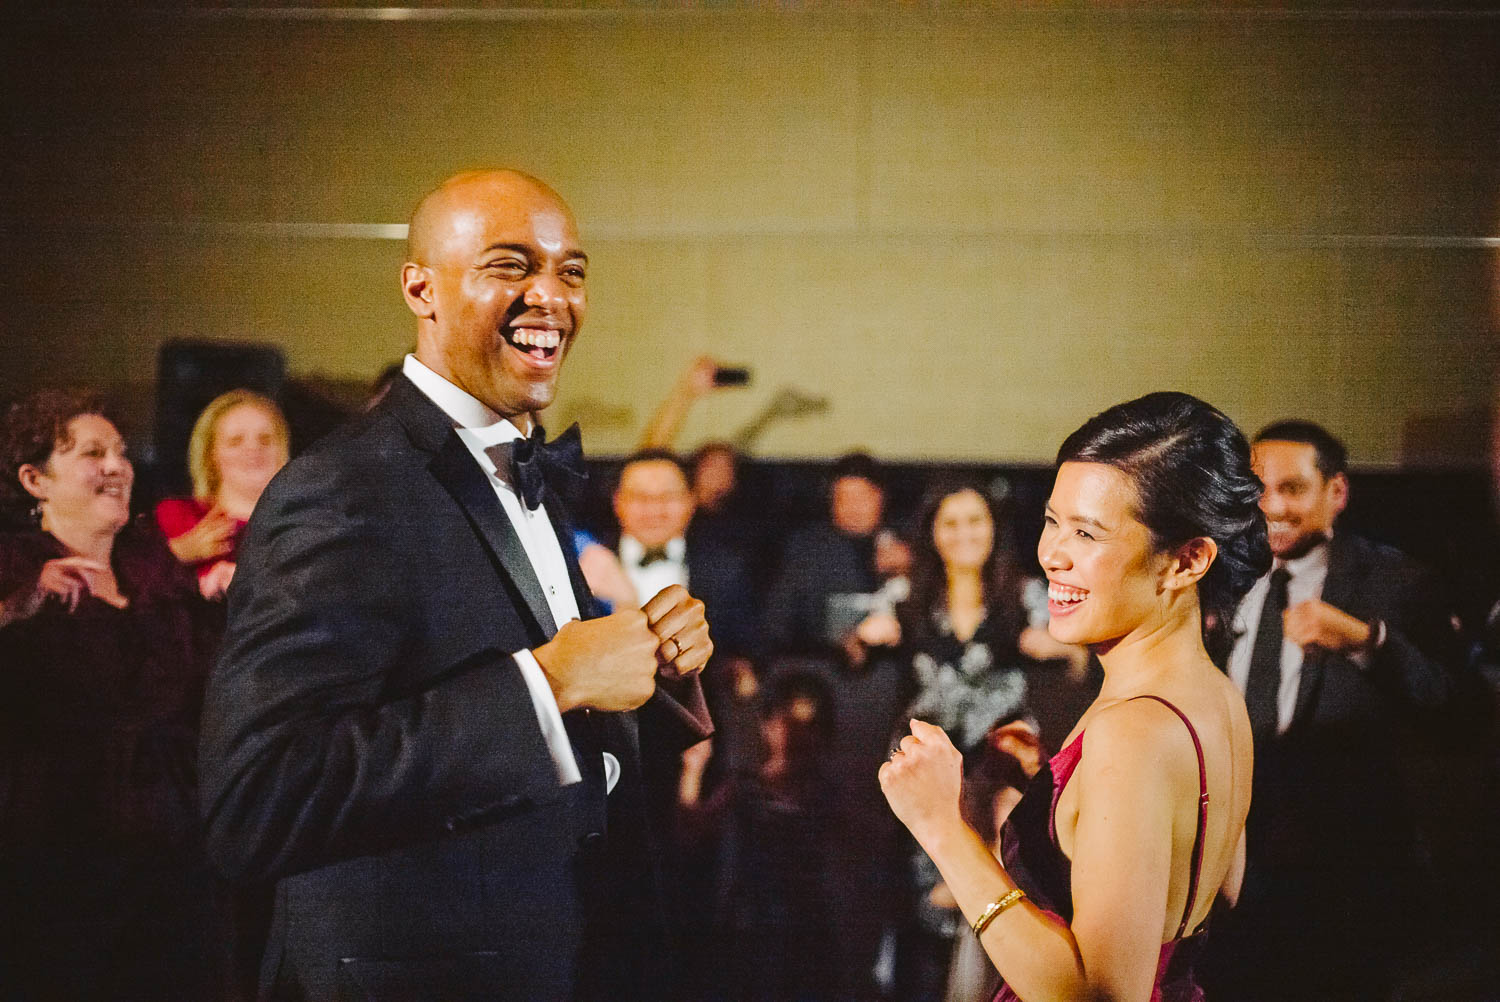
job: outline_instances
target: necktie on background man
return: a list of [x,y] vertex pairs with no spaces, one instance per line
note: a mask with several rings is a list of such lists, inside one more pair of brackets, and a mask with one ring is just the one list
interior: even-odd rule
[[1273,570],[1252,649],[1250,668],[1246,686],[1245,699],[1256,742],[1275,736],[1278,725],[1283,639],[1283,615],[1287,607],[1289,573],[1284,567]]

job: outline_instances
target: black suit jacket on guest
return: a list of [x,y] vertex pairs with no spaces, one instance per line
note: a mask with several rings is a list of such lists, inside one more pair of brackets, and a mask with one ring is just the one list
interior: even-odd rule
[[686,538],[685,562],[687,566],[689,591],[704,602],[713,634],[716,653],[722,656],[757,657],[761,654],[757,627],[756,600],[748,571],[742,558],[734,549],[712,535],[700,535],[690,526]]
[[[200,782],[211,853],[226,872],[243,879],[280,881],[262,979],[262,995],[291,999],[570,999],[609,986],[622,997],[650,997],[661,978],[657,883],[643,807],[635,715],[579,711],[565,717],[584,781],[561,787],[513,652],[537,647],[556,631],[540,585],[492,487],[441,411],[403,377],[378,407],[288,466],[267,489],[250,525],[230,596],[227,638],[206,697]],[[695,679],[674,699],[661,689],[642,712],[659,714],[689,742],[710,730]],[[583,615],[594,608],[569,544],[562,545]],[[608,750],[622,762],[622,779],[607,798],[602,753]],[[545,504],[560,536],[567,532],[565,513],[550,492]]]
[[1209,997],[1259,998],[1258,976],[1274,978],[1279,998],[1363,997],[1384,976],[1379,972],[1409,946],[1398,931],[1411,919],[1421,875],[1413,805],[1404,782],[1404,762],[1423,735],[1438,735],[1461,723],[1468,695],[1456,633],[1434,577],[1399,551],[1343,531],[1332,538],[1322,600],[1358,618],[1386,622],[1386,640],[1363,668],[1344,656],[1313,648],[1304,657],[1294,715],[1286,732],[1256,747],[1252,800],[1247,826],[1248,865],[1238,908],[1224,916],[1208,943],[1222,988]]
[[764,611],[765,642],[773,654],[789,653],[829,655],[842,659],[828,625],[829,597],[836,594],[869,594],[881,586],[874,567],[874,546],[869,539],[855,539],[839,532],[831,523],[821,522],[803,528],[791,536],[783,547],[780,566],[768,593]]

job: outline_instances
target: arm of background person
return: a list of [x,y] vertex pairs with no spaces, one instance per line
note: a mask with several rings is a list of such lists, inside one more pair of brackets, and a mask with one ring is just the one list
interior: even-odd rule
[[1453,609],[1436,574],[1410,561],[1387,579],[1391,597],[1379,611],[1385,624],[1384,642],[1372,653],[1368,669],[1379,684],[1408,710],[1416,711],[1418,720],[1450,738],[1463,737],[1452,730],[1471,733],[1487,724],[1494,709],[1482,677],[1468,666]]
[[[235,575],[226,640],[205,697],[200,756],[201,794],[209,851],[220,868],[234,878],[265,879],[441,836],[522,798],[554,791],[558,782],[524,682],[508,653],[494,646],[455,647],[455,661],[426,672],[395,670],[433,640],[414,625],[412,565],[391,542],[389,513],[374,517],[367,485],[339,483],[339,471],[309,462],[293,477],[283,477],[264,495]],[[411,691],[394,691],[395,678],[420,678]]]
[[714,389],[714,374],[718,363],[710,356],[701,356],[693,360],[677,379],[643,431],[639,444],[640,449],[660,448],[671,449],[687,415],[696,401]]

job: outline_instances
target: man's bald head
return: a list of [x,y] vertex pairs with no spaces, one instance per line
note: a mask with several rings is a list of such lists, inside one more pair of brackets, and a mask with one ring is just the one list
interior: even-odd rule
[[409,220],[407,242],[407,261],[428,264],[448,237],[454,212],[468,211],[476,197],[538,199],[554,202],[571,218],[571,211],[556,191],[539,179],[520,171],[506,168],[469,170],[453,175],[423,196],[414,209]]

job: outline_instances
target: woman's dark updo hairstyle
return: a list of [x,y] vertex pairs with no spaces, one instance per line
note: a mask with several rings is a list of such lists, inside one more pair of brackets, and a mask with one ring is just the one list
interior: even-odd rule
[[1269,570],[1272,560],[1264,518],[1259,507],[1262,485],[1251,469],[1249,444],[1239,429],[1223,413],[1195,397],[1180,392],[1157,392],[1112,407],[1091,419],[1065,440],[1056,461],[1109,464],[1129,477],[1135,489],[1134,516],[1147,527],[1157,550],[1166,550],[1198,536],[1215,541],[1219,553],[1198,586],[1205,644],[1211,657],[1221,664],[1232,642],[1231,625],[1236,604],[1255,581]]
[[89,391],[47,389],[34,392],[11,405],[0,422],[0,524],[17,527],[28,524],[28,514],[35,505],[35,500],[19,483],[19,470],[24,464],[43,468],[56,449],[71,445],[68,427],[74,418],[87,414],[109,415],[100,396]]
[[933,531],[939,509],[947,498],[968,491],[976,493],[987,507],[993,524],[993,546],[981,572],[986,618],[997,641],[1013,653],[1025,623],[1020,591],[1021,579],[1009,540],[1009,520],[982,485],[964,480],[949,480],[932,485],[924,493],[918,507],[918,529],[914,539],[910,595],[896,609],[905,640],[918,644],[933,639],[937,631],[933,621],[934,613],[945,608],[948,593],[947,571],[933,541]]

